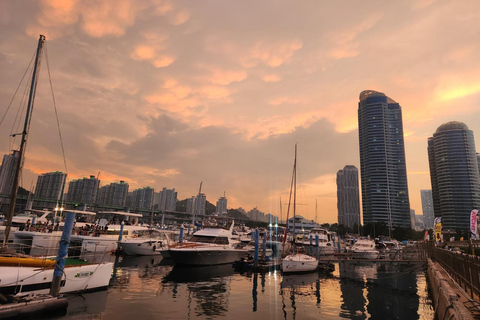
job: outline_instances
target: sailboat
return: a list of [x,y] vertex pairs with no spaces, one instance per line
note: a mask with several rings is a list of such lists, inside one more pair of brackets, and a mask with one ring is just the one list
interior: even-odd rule
[[[288,255],[282,259],[282,273],[289,273],[312,272],[317,269],[318,265],[318,260],[315,258],[310,256],[303,253],[297,252],[295,244],[295,226],[296,204],[296,179],[297,157],[297,145],[295,145],[295,158],[294,163],[292,184],[293,190],[293,238],[294,240],[292,253]],[[288,220],[288,212],[287,214],[287,222]]]
[[[30,257],[24,257],[13,254],[8,250],[7,241],[11,229],[20,177],[33,107],[42,51],[45,41],[45,36],[41,35],[38,42],[25,122],[21,138],[18,163],[16,168],[10,203],[10,209],[5,223],[4,245],[0,249],[9,265],[0,265],[0,294],[23,295],[31,293],[36,293],[40,294],[49,293],[56,296],[60,293],[73,292],[94,289],[107,288],[113,269],[113,263],[109,262],[101,263],[90,263],[78,260],[71,264],[66,259],[68,245],[73,227],[75,214],[74,210],[65,210],[66,218],[63,233],[60,240],[60,246],[56,260],[51,266],[43,259],[38,259]],[[28,259],[27,267],[22,259]],[[15,266],[12,266],[12,258],[14,261]],[[34,265],[37,261],[41,265]]]

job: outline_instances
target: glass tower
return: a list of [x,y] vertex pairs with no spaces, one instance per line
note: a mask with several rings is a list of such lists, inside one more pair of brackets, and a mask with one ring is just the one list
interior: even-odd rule
[[406,168],[401,107],[398,103],[388,97],[383,93],[370,90],[361,91],[358,111],[362,198],[363,218],[364,224],[379,222],[383,222],[390,227],[396,226],[410,228],[411,224]]
[[442,220],[443,228],[451,231],[460,230],[466,231],[469,230],[469,222],[471,210],[480,208],[480,177],[473,133],[464,123],[454,121],[442,124],[428,141],[428,151],[432,189],[433,203],[435,216],[441,216]]
[[[343,168],[344,169],[337,172],[337,199],[338,219],[338,223],[347,226],[352,229],[354,228],[355,223],[360,227],[360,217],[359,194],[358,173],[358,169],[352,165],[348,165]],[[351,230],[354,232],[358,230]]]

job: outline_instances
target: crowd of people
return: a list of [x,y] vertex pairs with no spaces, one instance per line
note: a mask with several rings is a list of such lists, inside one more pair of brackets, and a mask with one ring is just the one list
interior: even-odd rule
[[30,219],[28,219],[26,223],[20,226],[19,229],[21,231],[30,231],[48,233],[59,230],[59,222],[56,223],[56,224],[52,221],[51,223],[47,222],[42,223],[41,221],[36,223],[32,224]]

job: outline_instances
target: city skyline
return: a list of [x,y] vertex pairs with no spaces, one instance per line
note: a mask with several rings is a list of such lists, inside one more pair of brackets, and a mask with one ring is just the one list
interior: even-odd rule
[[[333,223],[337,220],[336,171],[349,163],[360,169],[357,120],[358,94],[368,89],[384,92],[402,105],[410,207],[418,212],[422,209],[420,190],[431,189],[426,141],[443,122],[462,121],[475,133],[479,132],[480,76],[480,45],[474,41],[479,31],[480,2],[405,1],[400,3],[369,2],[295,3],[281,0],[274,5],[250,1],[193,3],[154,0],[141,2],[128,0],[91,2],[50,0],[33,2],[29,7],[24,2],[2,1],[0,57],[2,72],[0,91],[2,115],[6,110],[33,53],[39,34],[46,35],[49,65],[65,150],[69,181],[100,172],[104,185],[124,180],[131,188],[175,186],[180,200],[197,194],[198,182],[204,181],[203,193],[212,201],[227,191],[229,207],[254,208],[280,216],[280,196],[285,218],[294,146],[298,142],[298,214],[310,219],[315,217],[315,199],[318,199],[318,221]],[[39,174],[64,170],[48,78],[47,65],[44,60],[41,71],[21,186],[29,190]],[[20,99],[15,99],[0,129],[0,151],[8,155],[13,148],[12,125]]]

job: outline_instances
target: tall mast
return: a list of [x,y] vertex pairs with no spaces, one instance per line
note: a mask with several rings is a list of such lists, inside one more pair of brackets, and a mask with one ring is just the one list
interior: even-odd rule
[[20,173],[22,169],[27,139],[30,125],[32,112],[34,104],[38,75],[40,68],[41,56],[43,47],[45,40],[45,35],[40,35],[39,37],[34,68],[31,84],[28,103],[23,131],[21,134],[21,139],[18,162],[16,167],[10,201],[10,209],[7,216],[5,233],[4,234],[4,247],[6,246],[11,228],[12,219],[14,214],[17,194],[18,190]]
[[294,173],[293,180],[293,227],[293,249],[294,249],[293,253],[295,254],[296,232],[295,219],[296,221],[296,171],[297,151],[297,144],[295,144],[295,151],[294,164],[293,175]]

